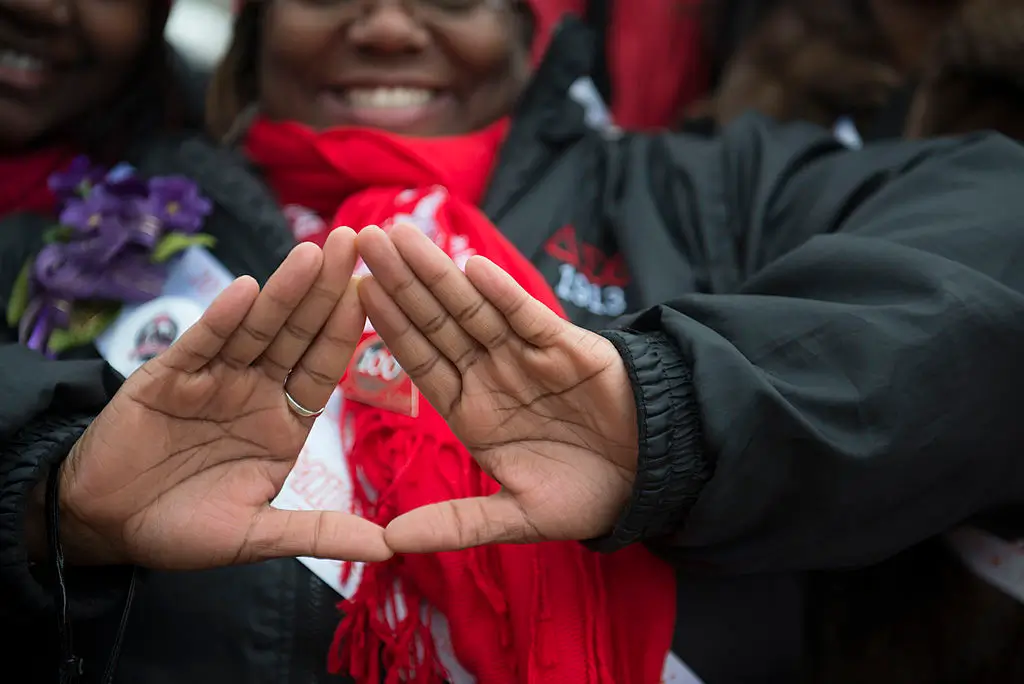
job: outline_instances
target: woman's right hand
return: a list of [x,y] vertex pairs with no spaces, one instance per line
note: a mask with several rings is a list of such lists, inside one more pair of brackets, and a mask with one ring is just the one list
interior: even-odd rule
[[381,561],[391,556],[380,527],[355,516],[335,511],[284,511],[271,506],[296,460],[314,420],[289,409],[285,389],[301,406],[316,410],[325,405],[344,371],[366,320],[350,276],[355,262],[354,234],[345,228],[334,231],[322,251],[309,243],[295,248],[261,291],[251,278],[238,278],[173,346],[133,374],[73,448],[60,474],[60,526],[68,562],[82,564],[131,564],[160,569],[197,569],[255,562],[276,557],[309,556],[366,561]]

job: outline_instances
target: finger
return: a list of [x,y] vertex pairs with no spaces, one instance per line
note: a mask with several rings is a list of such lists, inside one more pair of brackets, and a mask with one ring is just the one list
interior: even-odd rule
[[154,359],[169,368],[187,373],[193,373],[199,370],[219,353],[232,333],[239,327],[259,295],[259,284],[249,276],[243,276],[232,282],[211,304],[196,323],[183,333],[181,337],[164,353]]
[[491,350],[507,342],[511,331],[504,318],[477,290],[455,263],[427,237],[413,226],[398,225],[391,232],[389,236],[401,256],[420,280],[428,285],[429,289],[441,304],[466,332],[482,345]]
[[289,317],[311,288],[319,273],[323,258],[320,249],[311,243],[303,243],[294,248],[266,283],[245,319],[228,341],[221,352],[221,358],[234,366],[249,366],[267,349]]
[[446,291],[456,284],[448,276],[452,271],[464,281],[462,274],[451,260],[415,227],[397,226],[399,232],[412,231],[428,243],[435,268],[428,274],[414,272],[387,235],[379,228],[372,226],[364,229],[357,240],[361,256],[376,280],[419,331],[433,343],[434,347],[463,372],[480,353],[480,347],[467,333],[434,294]]
[[299,404],[312,410],[317,410],[326,405],[332,393],[342,377],[363,332],[366,317],[359,299],[357,281],[351,281],[329,318],[303,356],[296,364],[287,381],[286,390]]
[[395,518],[386,528],[384,538],[389,548],[396,553],[429,553],[458,550],[482,545],[500,543],[522,543],[542,541],[542,537],[529,522],[521,507],[512,496],[503,491],[491,496],[451,500],[423,506]]
[[572,326],[548,307],[530,295],[506,272],[489,260],[481,256],[472,256],[466,264],[466,277],[478,291],[485,298],[500,312],[516,334],[527,342],[537,347],[549,346]]
[[248,562],[257,562],[269,559],[291,557],[310,557],[340,560],[373,562],[386,560],[393,555],[384,541],[383,530],[378,525],[357,516],[335,511],[293,511],[268,507],[254,519],[244,548],[240,550],[239,557]]
[[404,313],[373,277],[365,277],[359,281],[358,289],[361,302],[375,330],[403,369],[413,381],[428,401],[444,417],[448,417],[461,396],[461,375],[448,359],[444,357],[424,335],[419,332]]
[[322,250],[322,263],[315,281],[298,306],[291,314],[270,345],[260,357],[258,363],[263,372],[276,381],[283,382],[320,332],[336,307],[347,287],[355,264],[354,232],[348,228],[338,228],[329,235]]

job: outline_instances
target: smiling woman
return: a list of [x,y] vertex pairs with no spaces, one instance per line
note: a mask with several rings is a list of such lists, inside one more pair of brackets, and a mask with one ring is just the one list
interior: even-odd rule
[[169,8],[167,0],[124,0],[112,3],[101,0],[3,0],[0,4],[0,178],[0,216],[16,209],[37,210],[49,208],[53,200],[46,186],[47,176],[67,165],[76,154],[84,153],[111,164],[138,138],[182,118],[168,50],[162,36]]
[[[96,0],[54,0],[43,2],[24,0],[4,0],[0,5],[0,150],[15,151],[61,134],[73,122],[78,130],[83,116],[93,125],[84,127],[95,139],[99,131],[132,122],[132,115],[138,116],[143,96],[160,98],[160,90],[146,86],[165,73],[166,53],[161,36],[169,8],[167,1],[129,0],[113,3]],[[105,126],[99,126],[99,117],[107,121]]]
[[348,1],[280,0],[272,2],[250,2],[243,7],[237,23],[234,41],[214,80],[210,95],[209,122],[215,134],[225,134],[246,106],[256,104],[269,119],[299,121],[317,130],[338,126],[361,126],[424,137],[465,134],[480,129],[509,113],[528,78],[532,16],[525,3],[508,0],[416,0],[412,14],[399,3],[385,3],[365,18],[364,3]]

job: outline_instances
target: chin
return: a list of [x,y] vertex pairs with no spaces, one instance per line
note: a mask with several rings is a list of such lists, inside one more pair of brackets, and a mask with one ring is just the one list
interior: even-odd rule
[[29,126],[19,117],[9,117],[0,109],[0,156],[12,155],[33,148],[44,136],[46,131],[40,130],[38,125]]

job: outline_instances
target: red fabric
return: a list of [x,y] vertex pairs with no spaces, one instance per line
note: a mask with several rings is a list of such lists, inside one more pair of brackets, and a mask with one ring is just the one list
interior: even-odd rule
[[[349,671],[361,684],[379,684],[382,664],[389,684],[405,679],[421,683],[441,682],[446,674],[438,661],[429,628],[420,618],[420,606],[433,605],[448,619],[455,654],[481,684],[590,683],[653,684],[659,681],[674,629],[675,581],[671,568],[638,545],[612,555],[593,554],[577,543],[493,546],[441,554],[409,555],[366,566],[355,596],[339,605],[345,614],[328,657],[331,672]],[[402,213],[411,218],[456,260],[474,252],[488,257],[508,271],[526,290],[558,312],[561,308],[546,281],[476,208],[508,124],[503,121],[473,135],[444,139],[408,139],[372,130],[340,129],[318,134],[297,124],[259,120],[246,139],[249,155],[266,173],[282,204],[300,204],[319,212],[331,226],[389,225]],[[357,511],[383,525],[400,514],[429,502],[495,493],[499,486],[483,473],[436,412],[423,401],[417,418],[348,400],[342,412],[343,442],[353,444],[348,459]],[[396,582],[409,615],[389,625]],[[313,238],[322,244],[326,233]]]
[[28,154],[12,157],[0,157],[0,217],[20,211],[41,212],[49,212],[53,210],[55,199],[48,186],[48,180],[50,175],[67,167],[76,155],[62,148],[49,148]]
[[[611,4],[611,22],[606,46],[613,99],[609,104],[615,123],[623,128],[637,130],[655,129],[671,126],[677,121],[683,108],[705,94],[709,84],[708,66],[703,44],[698,0],[609,0]],[[584,16],[587,0],[528,0],[537,18],[538,34],[534,47],[536,58],[546,49],[553,29],[565,13]]]

